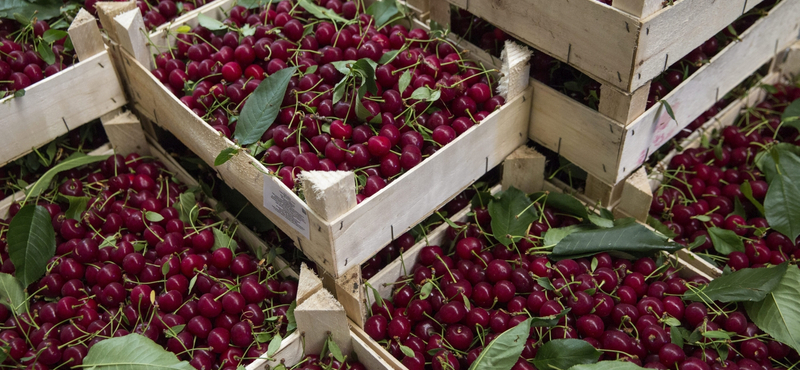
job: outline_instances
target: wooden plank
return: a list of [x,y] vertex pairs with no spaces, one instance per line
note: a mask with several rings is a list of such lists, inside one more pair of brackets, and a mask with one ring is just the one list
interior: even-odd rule
[[627,124],[638,118],[641,114],[645,112],[650,88],[650,83],[649,81],[644,85],[632,93],[625,92],[607,84],[601,85],[600,99],[599,104],[598,111],[612,119],[623,124]]
[[[550,0],[463,1],[463,6],[457,1],[449,1],[497,26],[511,35],[534,47],[570,64],[593,77],[623,89],[629,88],[637,42],[642,25],[637,18],[627,13],[593,0],[558,1]],[[435,20],[434,11],[438,0],[431,4],[431,18]]]
[[534,149],[527,146],[523,145],[510,154],[505,160],[503,164],[503,171],[501,181],[503,188],[507,188],[514,187],[528,194],[541,191],[543,186],[546,161],[546,157]]
[[[633,73],[628,91],[632,91],[661,74],[664,70],[710,38],[725,28],[745,12],[759,4],[763,0],[731,0],[727,1],[707,0],[694,0],[692,1],[678,1],[643,21],[638,44]],[[797,12],[787,14],[789,23],[796,24]],[[798,3],[795,1],[788,1],[784,3]]]
[[632,15],[639,18],[645,18],[655,13],[663,8],[663,0],[613,0],[612,6],[616,8],[631,14]]
[[335,280],[335,292],[337,299],[342,305],[350,318],[358,327],[363,327],[366,320],[367,313],[366,306],[361,302],[365,302],[365,293],[361,273],[360,265],[352,268],[343,275]]
[[125,1],[117,2],[111,1],[97,2],[95,5],[98,17],[104,30],[108,35],[108,37],[115,41],[118,40],[116,32],[116,28],[114,25],[113,18],[121,14],[134,9],[137,9],[136,4],[134,0]]
[[369,351],[370,364],[364,363],[365,367],[370,370],[375,369],[393,369],[398,370],[407,368],[401,362],[386,351],[380,344],[375,341],[359,327],[351,322],[351,329],[353,340],[353,345],[354,349],[358,355],[360,360],[365,357],[358,351]]
[[324,220],[334,220],[357,205],[356,196],[356,184],[354,172],[349,171],[306,171],[299,175],[305,199],[308,206]]
[[[507,102],[502,109],[495,112],[447,145],[444,149],[437,152],[352,210],[332,222],[332,233],[337,271],[344,272],[355,264],[359,264],[365,261],[395,237],[400,235],[421,221],[499,163],[514,150],[527,141],[525,134],[529,120],[531,92],[529,87],[523,94]],[[377,223],[373,220],[385,220],[387,215],[392,215],[390,221]],[[449,179],[440,182],[436,179]]]
[[614,185],[607,184],[591,174],[588,174],[584,192],[585,196],[595,202],[599,202],[602,207],[609,207],[615,205],[620,199],[622,195],[624,185],[626,184],[626,181],[622,181]]
[[646,169],[642,167],[635,172],[624,182],[621,196],[617,208],[622,210],[632,217],[636,218],[639,222],[646,222],[653,196],[648,179]]
[[[223,149],[233,146],[232,142],[222,137],[184,105],[173,95],[164,89],[161,83],[129,54],[123,50],[121,55],[128,84],[133,92],[132,96],[133,106],[139,113],[171,132],[191,150],[207,163],[213,164],[216,157]],[[279,217],[263,207],[263,181],[280,181],[271,176],[266,176],[267,170],[255,159],[250,156],[239,154],[221,166],[213,167],[227,184],[240,192],[275,224],[278,228],[282,230],[293,240],[298,241],[297,245],[305,255],[327,271],[335,271],[332,250],[324,244],[331,240],[328,224],[324,222],[309,208],[305,208],[309,218],[310,241],[302,242],[306,238]],[[286,189],[288,196],[293,197],[294,201],[305,205],[298,197]]]
[[776,52],[796,41],[800,25],[797,16],[800,12],[800,1],[787,1],[779,3],[769,15],[759,20],[741,36],[741,41],[732,43],[678,87],[665,97],[674,112],[677,122],[673,122],[662,105],[656,105],[627,127],[616,177],[604,180],[610,183],[616,183],[644,162],[646,158],[716,102],[720,98],[776,55]]
[[147,33],[139,8],[126,12],[114,17],[114,26],[118,37],[118,41],[122,47],[132,55],[135,59],[148,68],[152,68],[151,55],[148,49],[145,32]]
[[311,269],[309,269],[305,263],[302,263],[300,269],[300,275],[298,283],[298,287],[296,297],[296,301],[298,305],[302,304],[306,300],[318,291],[322,289],[322,282]]
[[291,366],[291,364],[296,364],[304,358],[304,344],[298,330],[287,337],[283,339],[279,348],[269,361],[266,357],[261,357],[255,360],[246,366],[246,370],[268,370],[280,364],[283,364]]
[[4,133],[1,141],[3,149],[0,153],[0,166],[22,156],[64,134],[125,104],[126,100],[107,52],[102,52],[69,67],[54,76],[42,80],[25,89],[25,96],[17,98],[10,97],[0,100],[0,130]]
[[84,60],[92,56],[105,51],[103,40],[96,22],[95,18],[84,9],[82,7],[67,30],[79,60]]
[[609,183],[616,177],[616,166],[624,132],[623,125],[569,98],[557,91],[538,81],[531,79],[534,91],[530,117],[529,138],[558,153],[588,172]]
[[126,112],[110,117],[100,117],[105,131],[117,154],[126,155],[134,152],[144,156],[149,155],[149,147],[143,130],[140,121],[130,112]]
[[304,338],[305,349],[306,353],[319,353],[330,336],[336,343],[344,355],[352,352],[351,336],[346,314],[341,304],[327,290],[321,289],[295,308],[294,312],[297,325],[297,330]]
[[[450,4],[446,1],[438,0],[434,0],[430,5],[430,20],[438,23],[446,29],[450,29],[451,13]],[[449,1],[453,3],[453,0]]]

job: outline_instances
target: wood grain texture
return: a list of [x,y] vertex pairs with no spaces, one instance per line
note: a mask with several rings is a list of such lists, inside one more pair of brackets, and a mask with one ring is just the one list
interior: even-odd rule
[[529,138],[558,153],[588,172],[603,180],[616,177],[616,166],[624,132],[623,125],[569,98],[557,91],[538,81],[530,79],[534,90],[530,119]]
[[367,316],[367,310],[363,303],[365,299],[364,295],[370,293],[364,290],[361,272],[361,265],[352,268],[340,277],[335,280],[335,295],[344,308],[351,320],[359,327],[363,327]]
[[[676,2],[643,21],[630,87],[628,91],[632,91],[662,73],[666,67],[677,61],[707,40],[725,28],[744,13],[759,4],[762,0],[730,0],[726,1],[710,0],[685,0]],[[797,12],[789,15],[796,22]],[[798,3],[795,1],[788,1],[787,3]]]
[[593,175],[589,174],[587,177],[584,193],[586,197],[594,201],[599,202],[602,207],[610,207],[616,204],[620,199],[622,195],[622,191],[626,181],[622,181],[614,185],[605,183]]
[[340,303],[327,290],[321,289],[307,299],[304,303],[297,306],[294,312],[298,331],[304,339],[306,353],[320,353],[325,343],[329,337],[338,345],[343,355],[352,352],[351,335],[346,313]]
[[246,366],[246,370],[265,370],[281,364],[290,365],[296,364],[303,359],[305,353],[302,339],[298,331],[296,331],[285,338],[284,338],[277,352],[272,356],[272,360],[262,357],[255,360]]
[[645,168],[642,167],[632,174],[623,184],[620,200],[615,208],[625,211],[627,214],[641,222],[646,222],[653,196],[650,187]]
[[322,288],[322,281],[312,270],[308,268],[306,264],[302,262],[300,269],[300,273],[296,298],[297,305],[301,304]]
[[504,188],[514,187],[528,194],[541,191],[543,186],[546,159],[544,155],[526,145],[523,145],[510,154],[504,161],[501,183]]
[[[502,162],[512,151],[527,141],[526,134],[531,93],[530,87],[524,94],[508,101],[501,109],[495,112],[418,165],[341,217],[332,222],[332,235],[336,257],[337,271],[344,272],[355,264],[364,262],[395,237],[400,235],[421,221],[495,166]],[[437,179],[449,179],[445,183]],[[379,223],[374,220],[386,220]]]
[[600,99],[598,109],[599,112],[614,120],[623,124],[627,124],[638,118],[641,114],[645,112],[650,88],[650,81],[645,84],[632,93],[625,92],[609,85],[601,85]]
[[304,197],[308,206],[324,220],[334,220],[357,205],[356,196],[356,182],[354,173],[350,171],[309,171],[300,173],[299,178],[302,185]]
[[638,18],[644,18],[657,12],[663,8],[663,0],[613,0],[612,6],[628,13]]
[[104,51],[69,67],[54,76],[42,80],[25,89],[25,96],[17,98],[9,97],[0,100],[0,130],[4,133],[0,142],[3,149],[0,153],[0,166],[22,156],[64,134],[125,104],[126,100],[121,86],[114,71],[109,54]]
[[672,120],[660,104],[653,107],[628,126],[616,177],[604,179],[610,183],[616,183],[644,163],[647,157],[695,119],[733,88],[776,55],[777,51],[794,43],[800,30],[800,22],[797,17],[800,12],[800,1],[785,1],[777,5],[770,14],[757,21],[751,28],[741,35],[741,41],[732,43],[713,58],[710,63],[702,67],[677,88],[664,98],[673,109],[677,122]]
[[[595,78],[612,84],[622,89],[627,89],[629,85],[640,27],[638,19],[627,13],[593,0],[547,0],[453,1],[449,1],[482,18],[524,42],[560,60],[564,61]],[[432,3],[431,17],[435,20],[434,11],[436,6]]]
[[118,38],[117,42],[135,58],[140,63],[149,68],[152,68],[151,55],[147,47],[146,30],[141,13],[138,8],[121,14],[114,17],[114,26]]
[[113,18],[120,14],[131,10],[136,9],[136,2],[133,0],[129,0],[130,1],[114,2],[110,1],[98,2],[95,5],[98,17],[104,30],[110,39],[115,41],[118,40],[114,23]]
[[137,153],[143,156],[149,155],[149,147],[143,130],[140,121],[130,112],[125,112],[110,118],[101,117],[101,121],[104,129],[116,153],[124,156],[131,153]]
[[104,43],[95,19],[89,12],[81,8],[68,29],[69,36],[79,60],[83,60],[105,51]]

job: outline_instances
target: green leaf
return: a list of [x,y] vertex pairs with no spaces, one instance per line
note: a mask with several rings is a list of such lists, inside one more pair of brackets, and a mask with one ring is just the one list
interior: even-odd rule
[[191,292],[197,280],[197,278],[199,275],[200,274],[196,275],[190,280],[188,287],[188,291]]
[[674,238],[679,235],[675,233],[665,225],[659,220],[649,215],[648,215],[646,223],[657,231],[663,234],[669,238]]
[[52,180],[58,173],[85,165],[105,160],[111,155],[93,156],[89,156],[80,154],[82,155],[74,155],[73,157],[61,162],[49,170],[27,190],[27,198],[39,196],[42,192],[48,188]]
[[553,207],[562,213],[564,213],[578,217],[585,220],[589,217],[589,213],[583,203],[582,203],[572,195],[561,193],[555,193],[551,192],[546,194],[543,192],[538,192],[531,195],[530,199],[534,201],[541,198],[545,200],[542,203]]
[[45,43],[51,44],[69,35],[66,31],[51,28],[44,33],[42,37]]
[[259,84],[253,93],[249,97],[243,107],[238,120],[236,129],[233,136],[239,145],[248,145],[259,140],[267,129],[271,126],[276,118],[285,95],[288,84],[297,67],[285,68],[271,75]]
[[44,62],[49,65],[55,63],[55,55],[52,50],[49,44],[41,42],[37,45],[36,50],[39,55]]
[[132,333],[125,336],[103,340],[92,346],[83,362],[84,367],[92,369],[100,368],[104,370],[135,370],[162,369],[191,370],[195,369],[188,362],[178,360],[177,356],[151,340],[139,334]]
[[347,23],[348,21],[342,17],[337,14],[332,10],[318,6],[309,0],[300,0],[296,3],[302,7],[310,13],[315,17],[321,19],[328,19],[335,22],[342,23]]
[[282,339],[281,335],[277,332],[275,335],[271,340],[268,346],[267,355],[268,356],[273,356],[279,350],[281,345]]
[[552,327],[558,324],[561,318],[567,315],[572,308],[567,308],[559,313],[555,315],[548,316],[542,317],[535,317],[531,318],[531,322],[530,327]]
[[701,301],[699,302],[718,301],[723,302],[762,301],[780,282],[786,273],[788,264],[784,263],[775,267],[765,268],[747,268],[723,275],[711,281],[707,286],[700,288],[700,292],[687,291],[684,295],[684,300]]
[[703,337],[711,339],[715,339],[730,340],[731,338],[730,334],[729,334],[723,330],[709,330],[701,332],[701,333]]
[[27,312],[27,307],[28,301],[22,285],[14,276],[6,273],[0,273],[0,304],[2,304],[9,308],[16,315],[20,315]]
[[415,352],[409,347],[402,345],[400,345],[400,349],[402,353],[406,356],[410,357],[414,357],[415,356]]
[[288,334],[293,332],[295,331],[297,327],[294,313],[297,303],[297,301],[293,301],[290,305],[288,309],[286,314],[287,320],[287,329],[286,333]]
[[430,295],[433,288],[433,286],[432,282],[428,281],[422,286],[420,293],[420,299],[424,299],[423,300],[427,299]]
[[15,98],[19,98],[25,96],[26,91],[24,90],[26,89],[19,89],[21,90],[16,90],[13,95],[14,97]]
[[708,228],[708,233],[711,239],[713,245],[716,251],[724,255],[727,255],[734,251],[744,252],[744,245],[742,241],[734,231],[715,227]]
[[782,114],[781,119],[784,125],[800,129],[800,99],[797,99],[787,106]]
[[199,25],[211,31],[216,31],[227,30],[228,27],[220,21],[216,19],[210,17],[204,14],[200,13],[197,18]]
[[556,339],[545,343],[540,347],[533,361],[534,366],[539,369],[568,369],[575,365],[596,363],[599,358],[601,353],[586,341],[579,339]]
[[342,362],[344,361],[344,357],[338,345],[335,341],[330,338],[328,340],[328,348],[330,352],[334,357],[338,361]]
[[[745,197],[747,199],[754,205],[761,215],[765,215],[765,210],[763,205],[759,201],[754,198],[751,185],[749,181],[745,181],[740,185],[740,189]],[[733,199],[738,200],[738,197]]]
[[734,209],[731,214],[740,216],[746,219],[747,219],[746,212],[743,205],[739,199],[738,197],[734,197]]
[[69,203],[69,207],[64,216],[68,219],[81,220],[81,216],[87,208],[90,197],[85,197],[87,196],[80,197],[61,195],[63,197],[67,199]]
[[599,227],[604,228],[610,228],[614,227],[614,221],[593,214],[589,214],[588,217],[589,221],[593,224]]
[[214,236],[214,244],[212,247],[212,251],[222,248],[228,248],[232,250],[232,251],[236,248],[237,244],[233,240],[233,239],[224,232],[217,228],[212,228]]
[[665,108],[667,112],[671,119],[677,122],[673,110],[671,106],[666,100],[663,99],[659,101]]
[[555,289],[552,284],[548,277],[540,277],[536,279],[537,283],[546,290],[547,290],[551,291]]
[[358,90],[358,91],[355,103],[356,103],[356,116],[360,119],[365,120],[373,114],[363,105],[362,100],[364,97],[367,89],[366,85],[362,85]]
[[194,211],[196,204],[195,194],[191,192],[183,192],[179,197],[178,208],[179,214],[179,218],[186,224],[192,224],[196,219],[198,212]]
[[775,230],[794,240],[800,235],[800,157],[796,153],[797,147],[791,148],[781,144],[770,149],[769,155],[763,155],[757,163],[765,174],[769,185],[764,204],[765,214],[768,224]]
[[255,34],[256,28],[252,26],[249,24],[245,24],[243,28],[242,26],[241,32],[243,37],[249,36],[253,36]]
[[441,92],[438,90],[434,90],[427,86],[423,86],[413,91],[410,97],[412,99],[416,99],[418,100],[432,102],[437,100],[440,98]]
[[9,227],[7,239],[9,256],[16,270],[15,274],[25,288],[45,274],[48,261],[55,255],[56,245],[55,234],[50,215],[46,208],[36,205],[30,204],[21,208],[11,222]]
[[187,25],[185,25],[177,28],[175,32],[179,34],[182,34],[187,33],[191,31],[191,27]]
[[374,3],[367,9],[366,13],[373,16],[377,27],[379,29],[399,14],[401,14],[396,5],[395,0],[382,0]]
[[578,231],[564,237],[554,248],[551,257],[558,259],[567,258],[576,258],[593,255],[600,252],[615,251],[624,252],[636,257],[643,256],[649,256],[658,251],[675,252],[683,247],[678,244],[670,241],[648,229],[643,225],[637,223],[632,219],[622,219],[612,228]]
[[796,350],[800,349],[800,306],[797,302],[800,302],[800,269],[793,267],[788,269],[778,285],[760,302],[746,302],[745,307],[749,318],[762,330],[777,340],[788,345]]
[[508,370],[514,365],[519,358],[529,335],[531,320],[530,317],[513,328],[507,330],[488,343],[468,369],[470,370]]
[[[264,3],[264,1],[260,0],[238,0],[236,5],[240,5],[245,7],[248,9],[253,9],[261,7]],[[272,2],[272,0],[267,1]]]
[[378,63],[382,65],[388,64],[389,63],[394,60],[394,59],[397,55],[399,52],[399,50],[393,50],[395,51],[390,51],[383,54],[379,60]]
[[538,217],[538,212],[524,192],[512,187],[502,193],[499,198],[490,202],[488,209],[491,217],[491,226],[495,237],[502,245],[508,246],[526,236],[527,230],[533,221]]
[[[239,149],[235,147],[229,147],[222,150],[214,160],[214,166],[219,166],[225,163],[238,153]],[[238,124],[237,127],[238,129]]]
[[145,212],[145,217],[148,221],[155,222],[159,222],[164,220],[164,217],[159,213],[150,211],[146,211],[148,212]]
[[667,325],[673,327],[682,325],[681,324],[680,320],[673,317],[666,317],[664,320],[664,321]]
[[645,369],[631,362],[627,361],[619,361],[605,360],[607,361],[602,361],[592,364],[585,364],[573,366],[568,370],[642,370]]
[[684,345],[684,341],[690,334],[687,329],[683,328],[679,326],[672,326],[670,329],[671,343],[675,344],[682,348]]
[[406,90],[406,89],[409,85],[411,82],[411,74],[409,70],[405,70],[401,75],[398,82],[398,86],[399,90],[401,93]]
[[40,0],[36,1],[16,0],[5,0],[0,3],[0,18],[16,18],[15,15],[18,14],[22,17],[28,19],[32,18],[35,12],[37,19],[44,20],[59,16],[61,13],[60,9],[63,4],[63,2],[59,0]]
[[555,246],[563,239],[567,236],[578,231],[591,230],[595,229],[593,226],[577,224],[559,228],[554,228],[548,229],[545,233],[543,237],[543,242],[545,246]]

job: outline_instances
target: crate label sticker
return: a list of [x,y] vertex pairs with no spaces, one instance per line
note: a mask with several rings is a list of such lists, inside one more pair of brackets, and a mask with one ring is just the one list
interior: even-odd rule
[[306,238],[309,239],[309,219],[306,211],[302,203],[297,200],[283,184],[273,179],[268,175],[264,175],[263,196],[263,206],[278,216]]

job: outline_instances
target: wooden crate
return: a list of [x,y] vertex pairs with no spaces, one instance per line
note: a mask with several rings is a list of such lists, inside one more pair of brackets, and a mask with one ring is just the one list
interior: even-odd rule
[[[800,1],[783,1],[768,15],[759,20],[741,36],[741,40],[729,45],[664,98],[674,112],[676,120],[672,120],[663,105],[658,104],[645,111],[647,88],[640,97],[615,94],[607,94],[607,88],[601,92],[600,112],[593,110],[540,82],[531,80],[534,90],[529,137],[551,150],[555,151],[589,173],[600,187],[610,189],[635,172],[653,152],[677,134],[733,88],[797,39],[798,29],[797,14],[800,14]],[[676,4],[695,3],[700,1],[683,1]],[[608,99],[616,100],[617,104],[611,103]]]
[[[371,197],[356,205],[351,172],[340,179],[346,190],[338,196],[324,188],[305,186],[305,199],[312,200],[308,205],[269,174],[266,168],[249,154],[241,153],[216,169],[227,184],[242,193],[254,204],[261,205],[266,198],[276,197],[283,200],[291,213],[286,216],[276,214],[264,207],[259,207],[264,214],[293,239],[304,254],[334,276],[339,276],[349,269],[362,263],[386,244],[418,223],[490,169],[498,164],[517,147],[526,141],[531,90],[527,86],[527,70],[511,86],[510,97],[504,106],[442,149]],[[131,93],[132,107],[141,114],[172,133],[210,165],[223,149],[233,146],[231,141],[221,136],[170,93],[150,72],[150,52],[144,44],[133,42],[140,38],[141,16],[134,14],[125,13],[115,18],[116,23],[128,29],[130,37],[120,43],[125,50],[121,52],[122,70]],[[219,18],[224,7],[220,4],[207,15]],[[152,43],[171,42],[166,36],[153,35]],[[447,182],[438,182],[436,188],[430,185],[436,178],[448,178]],[[325,201],[312,201],[319,197],[314,192],[325,192]],[[523,68],[528,59],[522,59],[511,65]]]
[[279,364],[284,364],[287,368],[296,364],[304,358],[305,354],[319,354],[329,336],[335,341],[344,355],[355,353],[359,360],[367,369],[376,370],[405,369],[403,365],[369,337],[363,330],[347,319],[347,314],[341,304],[326,290],[322,288],[322,284],[312,271],[303,266],[300,273],[297,307],[294,312],[297,324],[297,330],[282,341],[280,348],[270,359],[264,357],[257,359],[246,367],[247,370],[257,370],[268,369]]
[[70,131],[119,108],[127,102],[109,54],[106,50],[94,18],[85,11],[81,11],[71,25],[68,31],[80,61],[51,77],[46,78],[26,88],[24,96],[18,97],[11,96],[0,100],[0,130],[3,134],[0,144],[0,167],[20,157]]
[[569,64],[605,85],[616,88],[621,92],[635,92],[678,60],[726,27],[743,14],[763,1],[759,0],[676,0],[673,5],[662,7],[664,0],[614,0],[612,7],[593,0],[554,1],[550,0],[513,0],[497,1],[442,0],[430,2],[431,19],[443,24],[450,24],[450,3],[495,25],[512,36]]
[[[565,185],[544,180],[544,156],[526,146],[522,146],[509,156],[504,164],[501,184],[492,188],[491,192],[495,194],[505,187],[513,186],[528,194],[539,191],[564,192]],[[372,287],[385,299],[391,298],[393,283],[413,267],[418,260],[419,253],[426,245],[442,245],[446,240],[446,232],[449,225],[444,223],[427,234],[427,238],[418,242],[399,258],[389,264],[366,282]],[[335,280],[337,298],[346,309],[351,320],[362,327],[366,319],[367,308],[372,302],[372,290],[368,288],[363,280],[359,269],[348,271],[348,275]],[[721,275],[720,271],[684,248],[668,258],[676,260],[683,268],[680,273],[683,277],[701,276],[710,280],[715,277]],[[452,221],[459,222],[466,221],[471,210],[471,205],[450,217]]]

